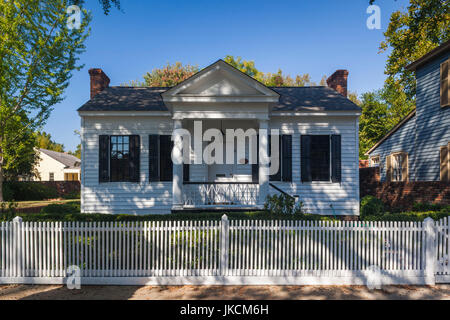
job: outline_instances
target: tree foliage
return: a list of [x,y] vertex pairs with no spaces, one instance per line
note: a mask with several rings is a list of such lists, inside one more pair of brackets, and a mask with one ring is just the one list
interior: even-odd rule
[[176,62],[176,63],[172,65],[168,63],[165,67],[161,68],[156,68],[151,72],[147,72],[144,76],[144,82],[136,81],[131,81],[130,84],[132,86],[138,86],[161,87],[171,87],[176,85],[182,82],[193,75],[199,71],[198,66],[184,65],[180,62]]
[[69,151],[68,153],[80,159],[81,159],[81,144],[78,144],[75,151],[71,152],[73,151]]
[[[234,67],[250,76],[267,86],[279,87],[286,86],[313,86],[318,85],[312,81],[309,74],[297,74],[294,79],[289,75],[284,75],[280,68],[277,73],[265,73],[258,70],[255,65],[255,61],[250,61],[244,60],[240,57],[236,57],[229,55],[227,55],[224,60],[224,61],[228,63]],[[327,77],[323,76],[319,84],[320,85],[326,85],[326,81]]]
[[[20,177],[26,177],[35,175],[34,167],[38,160],[37,154],[35,151],[36,138],[32,130],[27,128],[28,120],[24,111],[12,116],[6,124],[5,133],[5,139],[3,139],[0,147],[3,151],[3,172],[5,179],[10,181],[15,180]],[[11,141],[10,136],[15,136],[18,132],[20,133],[19,138],[13,143],[8,143]]]
[[414,109],[413,102],[407,99],[404,93],[394,95],[394,98],[391,91],[384,89],[373,92],[369,92],[362,95],[360,106],[362,109],[362,114],[360,118],[360,124],[359,133],[360,139],[359,143],[360,155],[361,160],[367,158],[364,154],[382,138],[398,123],[408,114],[407,110],[411,110]]
[[52,140],[51,134],[44,132],[36,132],[36,147],[44,149],[59,152],[64,152],[65,150],[64,145],[56,142]]
[[43,125],[49,117],[52,107],[63,99],[63,92],[67,87],[73,71],[82,68],[78,63],[78,57],[85,49],[84,42],[88,35],[88,25],[91,19],[90,15],[84,9],[80,28],[69,29],[67,22],[68,18],[66,11],[70,1],[62,0],[17,0],[0,2],[0,149],[0,203],[2,199],[2,186],[5,164],[9,162],[6,146],[11,146],[19,143],[24,134],[28,133]]
[[[224,61],[258,81],[267,86],[313,86],[317,84],[312,81],[309,74],[303,74],[296,75],[294,79],[288,75],[283,74],[281,69],[276,73],[265,73],[258,70],[255,65],[254,61],[243,60],[241,57],[236,57],[228,55],[224,58]],[[155,69],[150,73],[146,73],[144,76],[144,81],[132,81],[127,85],[136,86],[165,87],[172,87],[182,82],[199,71],[198,66],[184,65],[177,61],[174,65],[168,64],[164,67]],[[319,84],[322,86],[326,85],[326,80],[328,78],[324,75]]]
[[[101,5],[104,13],[105,15],[109,15],[110,11],[113,6],[119,10],[121,10],[120,1],[121,0],[98,0],[98,1]],[[79,5],[77,6],[82,6],[85,2],[84,0],[72,0],[72,4]]]
[[385,39],[380,46],[381,52],[390,51],[387,62],[385,72],[387,75],[386,83],[387,89],[393,93],[398,92],[404,92],[407,99],[413,99],[415,94],[416,87],[414,74],[406,70],[406,66],[441,44],[450,39],[450,0],[411,0],[409,5],[405,11],[397,11],[392,13],[387,31],[384,33]]
[[[387,76],[383,89],[377,92],[367,93],[362,96],[362,115],[360,119],[360,158],[365,158],[364,153],[377,142],[398,123],[414,109],[416,88],[415,74],[405,69],[408,65],[443,43],[450,38],[450,0],[410,0],[409,6],[403,11],[396,11],[391,14],[389,26],[384,34],[385,38],[380,47],[381,52],[389,51],[385,72]],[[370,4],[377,1],[370,0]]]

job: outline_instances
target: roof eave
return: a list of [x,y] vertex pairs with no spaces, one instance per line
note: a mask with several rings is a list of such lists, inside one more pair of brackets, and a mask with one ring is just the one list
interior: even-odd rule
[[430,61],[436,57],[437,56],[445,52],[450,50],[450,40],[448,40],[448,41],[436,48],[432,50],[420,58],[413,62],[407,66],[406,65],[406,70],[410,71],[414,71],[420,66]]

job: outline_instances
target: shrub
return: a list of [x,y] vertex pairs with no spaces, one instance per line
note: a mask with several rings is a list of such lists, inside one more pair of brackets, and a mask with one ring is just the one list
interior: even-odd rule
[[80,191],[73,191],[73,192],[63,195],[62,198],[65,199],[70,200],[74,199],[78,199],[82,198],[80,196]]
[[3,185],[11,189],[10,193],[9,198],[5,198],[6,201],[39,201],[44,200],[53,199],[58,197],[58,193],[55,187],[48,186],[38,182],[7,182]]
[[367,216],[380,216],[384,214],[385,213],[384,209],[384,205],[382,201],[379,199],[373,196],[368,195],[370,196],[365,196],[361,201],[361,208],[360,212],[361,218],[363,218]]
[[80,206],[79,202],[73,201],[75,202],[71,202],[60,204],[51,204],[47,206],[41,210],[41,214],[80,214]]
[[3,183],[3,197],[4,201],[12,201],[13,199],[13,190],[11,188],[9,183]]
[[445,207],[439,204],[425,203],[417,202],[413,204],[412,212],[413,211],[417,212],[432,211],[438,211],[444,208]]
[[284,194],[279,194],[281,195],[276,195],[268,196],[264,205],[264,210],[269,213],[273,215],[300,215],[304,214],[303,204],[304,203],[300,201],[296,203],[294,198]]
[[13,202],[7,202],[9,203],[3,202],[1,203],[0,204],[0,221],[9,221],[13,219],[16,215],[16,213],[17,203]]

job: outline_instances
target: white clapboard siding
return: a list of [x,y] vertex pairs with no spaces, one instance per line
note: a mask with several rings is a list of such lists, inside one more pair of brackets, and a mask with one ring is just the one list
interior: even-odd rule
[[[292,141],[292,169],[293,179],[292,183],[282,182],[271,182],[279,188],[292,195],[298,195],[300,200],[304,203],[305,209],[308,213],[327,215],[359,215],[359,196],[358,139],[357,135],[358,129],[357,121],[356,117],[319,117],[309,116],[307,117],[279,117],[271,119],[269,123],[272,129],[279,129],[281,134],[290,134],[293,136]],[[337,134],[341,135],[342,153],[342,183],[320,182],[315,182],[301,183],[300,147],[301,135],[330,135]],[[276,189],[270,188],[270,194],[277,194]],[[329,206],[332,205],[333,209]]]
[[[172,207],[172,182],[149,182],[148,161],[148,134],[172,134],[173,120],[168,117],[150,117],[83,117],[82,139],[83,147],[82,165],[83,171],[82,175],[81,210],[85,213],[128,213],[132,214],[169,213]],[[359,207],[358,130],[357,117],[309,116],[305,117],[274,117],[268,122],[271,129],[279,129],[281,134],[289,134],[293,136],[292,143],[292,183],[274,182],[277,187],[292,195],[298,195],[305,205],[305,209],[310,213],[328,215],[359,215]],[[137,134],[141,137],[141,176],[140,183],[98,183],[98,136],[103,135]],[[342,183],[320,182],[301,183],[300,175],[300,138],[301,134],[340,134],[342,138]],[[207,167],[203,165],[193,165],[190,169],[191,181],[208,181],[208,174]],[[251,174],[251,166],[239,166],[239,174]],[[249,123],[243,121],[243,128],[246,129]],[[277,193],[276,189],[270,188],[272,195]]]
[[22,222],[16,218],[14,222],[1,222],[0,227],[0,283],[64,283],[69,275],[67,269],[74,266],[79,268],[82,283],[91,284],[315,284],[368,284],[374,277],[384,284],[432,284],[437,280],[442,282],[450,281],[448,262],[449,243],[448,239],[449,219],[445,218],[435,223],[430,219],[425,222],[379,222],[271,220],[230,220],[225,215],[221,221],[162,221],[126,222]]
[[[98,213],[115,214],[119,213],[136,214],[161,213],[169,213],[172,207],[172,182],[149,182],[149,169],[148,138],[149,134],[172,135],[173,120],[168,117],[84,117],[83,122],[82,138],[83,144],[83,157],[82,161],[83,171],[82,175],[81,210],[85,213]],[[134,134],[140,135],[141,145],[140,167],[141,176],[140,183],[99,183],[98,173],[99,169],[99,135],[127,135]]]

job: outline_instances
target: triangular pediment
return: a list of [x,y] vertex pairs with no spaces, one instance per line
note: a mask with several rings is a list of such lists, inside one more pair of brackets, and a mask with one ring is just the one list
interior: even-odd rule
[[203,101],[208,97],[222,101],[229,99],[235,100],[241,98],[247,101],[254,100],[260,102],[274,102],[278,101],[279,97],[278,93],[265,86],[244,73],[233,67],[222,60],[221,59],[178,85],[163,93],[163,99],[166,101],[195,101],[196,98]]

